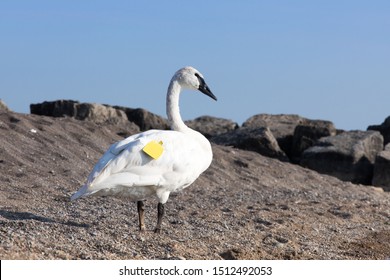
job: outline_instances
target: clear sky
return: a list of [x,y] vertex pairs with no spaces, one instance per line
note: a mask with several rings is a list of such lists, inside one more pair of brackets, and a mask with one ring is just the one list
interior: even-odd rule
[[279,1],[251,0],[133,1],[58,1],[36,1],[0,0],[0,98],[15,112],[29,113],[29,104],[51,100],[66,99],[126,106],[134,108],[142,107],[165,117],[165,94],[171,76],[179,67],[191,65],[202,72],[210,88],[218,98],[218,103],[200,93],[184,92],[181,99],[181,111],[184,119],[192,119],[204,114],[231,119],[240,124],[252,115],[260,113],[293,113],[309,118],[331,120],[340,129],[366,129],[369,124],[380,124],[390,113],[390,1],[331,0]]

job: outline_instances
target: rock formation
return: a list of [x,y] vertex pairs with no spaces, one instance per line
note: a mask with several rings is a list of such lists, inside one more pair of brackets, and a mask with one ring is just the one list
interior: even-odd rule
[[385,146],[385,147],[384,151],[380,152],[377,156],[375,160],[374,168],[374,172],[372,184],[375,186],[379,186],[381,187],[386,191],[390,191],[390,143]]
[[135,109],[124,107],[118,106],[114,106],[113,108],[121,110],[125,112],[127,116],[128,121],[132,122],[139,126],[140,130],[144,131],[152,129],[159,129],[164,130],[169,129],[168,120],[158,115],[141,108],[137,108]]
[[0,99],[0,111],[9,111],[9,109],[5,103]]
[[241,149],[250,151],[254,151],[258,153],[269,157],[276,158],[284,161],[288,161],[288,159],[284,152],[281,150],[276,140],[268,127],[254,128],[243,127],[230,132],[225,133],[211,138],[211,141],[215,143],[220,145],[231,146]]
[[281,114],[277,115],[263,114],[259,114],[251,117],[243,123],[243,127],[257,128],[264,127],[269,127],[271,131],[278,143],[281,149],[290,157],[290,153],[292,149],[293,139],[294,132],[297,125],[302,124],[306,119],[298,115]]
[[[247,119],[240,128],[237,123],[230,120],[208,116],[204,116],[185,122],[188,126],[202,133],[213,142],[217,144],[255,152],[268,157],[276,158],[282,161],[288,161],[319,172],[331,175],[343,180],[367,185],[374,184],[390,191],[390,151],[388,146],[383,152],[383,146],[390,142],[390,116],[380,125],[373,125],[368,127],[368,131],[338,131],[330,121],[308,119],[297,115],[281,114],[277,115],[263,114],[258,114]],[[143,131],[151,129],[169,129],[167,119],[140,108],[136,109],[119,106],[115,106],[85,103],[71,100],[58,100],[30,105],[32,114],[59,117],[69,116],[79,120],[87,120],[100,124],[123,124],[117,134],[124,137],[129,136],[128,131]],[[0,103],[0,110],[8,110],[6,106]]]
[[115,124],[129,121],[136,124],[141,131],[152,129],[167,129],[169,128],[167,120],[144,109],[133,109],[125,107],[105,105],[90,103],[81,103],[77,101],[69,100],[58,100],[56,101],[46,102],[30,105],[30,110],[31,114],[41,115],[55,117],[66,117],[64,116],[72,117],[79,120],[88,120],[97,123],[113,123]]
[[126,114],[121,110],[116,109],[112,107],[99,104],[91,103],[79,103],[78,101],[68,100],[59,100],[51,102],[46,102],[35,104],[30,104],[30,111],[32,114],[56,117],[63,117],[67,116],[72,117],[79,120],[88,120],[93,121],[97,123],[102,123],[106,122],[111,123],[119,123],[127,120]]
[[370,184],[373,176],[373,168],[376,156],[383,148],[383,137],[379,132],[371,131],[349,131],[338,135],[321,138],[314,146],[304,151],[302,157],[300,164],[305,167],[315,170],[319,172],[331,175],[345,181],[350,181],[355,183]]
[[218,135],[236,130],[239,126],[238,124],[230,120],[222,118],[218,118],[209,116],[202,116],[193,120],[185,121],[186,125],[202,133],[206,137],[210,139],[211,138]]
[[292,149],[290,153],[289,152],[291,161],[295,163],[299,163],[302,153],[307,149],[314,145],[319,139],[323,137],[332,136],[336,135],[336,129],[332,122],[328,121],[316,120],[305,120],[303,123],[296,126],[294,131],[292,145]]
[[384,139],[384,143],[385,145],[389,143],[390,143],[390,116],[388,117],[387,117],[381,125],[372,125],[367,128],[367,130],[371,130],[378,131],[383,135]]

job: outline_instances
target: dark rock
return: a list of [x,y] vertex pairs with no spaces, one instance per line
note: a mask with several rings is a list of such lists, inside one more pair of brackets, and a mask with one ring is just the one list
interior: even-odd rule
[[379,131],[383,136],[384,138],[384,145],[388,145],[386,144],[390,143],[390,116],[388,117],[387,117],[381,125],[372,125],[367,128],[367,130]]
[[76,116],[75,109],[76,105],[80,103],[78,101],[70,100],[58,100],[56,101],[46,101],[42,103],[32,104],[30,104],[30,112],[31,114],[48,116],[55,117],[62,117],[69,116],[74,117]]
[[10,116],[9,119],[10,122],[13,123],[19,123],[21,120],[20,119],[15,117],[16,116]]
[[105,122],[118,124],[119,123],[127,122],[127,118],[125,113],[123,111],[99,104],[94,104],[82,103],[77,107],[77,112],[76,119],[85,120],[89,120],[98,123],[105,123]]
[[241,252],[240,250],[236,249],[230,249],[232,250],[228,250],[220,254],[221,257],[225,260],[237,260],[239,259],[239,255]]
[[356,183],[367,184],[371,184],[373,173],[373,166],[376,156],[383,148],[383,138],[379,132],[371,131],[349,131],[338,135],[321,138],[314,146],[304,151],[302,155],[301,165],[317,171],[323,173],[331,175],[345,181],[350,181]]
[[303,124],[300,124],[296,126],[294,131],[292,147],[291,154],[290,158],[292,162],[297,163],[300,161],[301,156],[304,151],[315,144],[317,140],[323,137],[332,136],[336,135],[336,129],[332,122],[328,121],[316,120],[305,120]]
[[238,260],[239,258],[239,254],[241,253],[240,250],[234,249],[230,250],[227,250],[227,251],[220,254],[218,255],[220,255],[222,259],[227,260]]
[[0,99],[0,113],[2,111],[6,111],[6,112],[10,111],[7,105]]
[[59,100],[51,102],[46,102],[35,104],[30,104],[30,110],[31,114],[42,115],[56,117],[64,117],[66,116],[73,117],[79,120],[89,120],[98,123],[104,123],[106,122],[115,124],[120,123],[127,120],[126,114],[121,110],[116,109],[112,107],[99,104],[89,103],[79,103],[78,101],[68,100]]
[[121,110],[125,112],[128,120],[138,125],[141,131],[145,131],[151,129],[160,129],[164,130],[169,129],[169,125],[167,119],[141,108],[134,109],[125,107],[118,106],[114,106],[113,108]]
[[382,187],[385,191],[390,191],[390,143],[385,146],[385,150],[379,153],[376,158],[374,166],[374,174],[372,182],[373,185]]
[[222,118],[218,118],[209,116],[202,116],[192,120],[185,122],[187,126],[200,132],[206,137],[210,139],[210,138],[218,135],[236,130],[239,127],[238,124],[230,120]]
[[245,150],[254,151],[258,153],[268,157],[277,158],[284,161],[288,161],[288,159],[284,152],[279,147],[278,143],[268,127],[262,128],[240,128],[233,131],[222,134],[211,138],[211,141],[215,143],[220,145],[231,146],[241,149]]
[[245,127],[252,128],[269,127],[269,128],[277,141],[281,149],[290,157],[291,157],[292,146],[293,142],[293,137],[296,126],[304,123],[307,119],[304,118],[298,115],[291,114],[280,114],[276,115],[266,114],[259,114],[253,116],[244,122],[242,126]]

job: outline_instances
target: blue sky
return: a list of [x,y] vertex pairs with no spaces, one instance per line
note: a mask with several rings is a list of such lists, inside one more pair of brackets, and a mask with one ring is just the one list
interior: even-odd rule
[[192,119],[201,115],[209,115],[231,119],[240,124],[252,115],[260,113],[294,113],[308,118],[331,120],[340,129],[365,129],[368,125],[381,123],[390,113],[390,1],[330,1],[249,1],[212,1],[208,0],[182,1],[31,1],[2,0],[0,5],[0,98],[15,112],[29,113],[29,104],[47,100],[66,99],[126,106],[136,108],[141,107],[165,117],[165,94],[171,76],[180,67],[190,65],[201,71],[213,92],[218,98],[218,102],[190,91],[182,93],[181,110],[184,119]]

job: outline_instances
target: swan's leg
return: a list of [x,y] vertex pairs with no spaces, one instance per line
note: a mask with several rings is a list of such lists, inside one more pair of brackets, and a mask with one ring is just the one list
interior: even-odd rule
[[145,210],[143,201],[137,201],[137,207],[139,219],[139,229],[141,232],[145,231],[144,214],[144,210]]
[[154,231],[156,233],[160,233],[161,229],[162,219],[165,213],[165,208],[164,204],[160,203],[158,203],[158,208],[157,206],[158,212],[157,219],[157,223],[156,227]]

